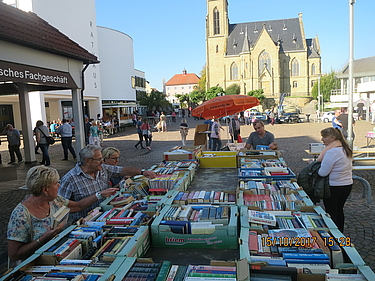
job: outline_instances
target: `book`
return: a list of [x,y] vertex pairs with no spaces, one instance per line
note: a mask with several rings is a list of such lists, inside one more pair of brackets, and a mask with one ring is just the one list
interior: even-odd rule
[[166,281],[173,281],[177,273],[179,266],[180,265],[172,265],[169,271]]
[[248,210],[248,221],[260,224],[264,224],[274,226],[276,225],[276,216],[270,213],[263,212],[251,210]]
[[331,267],[327,264],[313,264],[307,263],[305,264],[289,263],[288,262],[287,266],[296,268],[298,273],[311,274],[321,274],[334,273],[338,273],[338,269],[331,269]]
[[269,266],[262,266],[249,264],[250,271],[251,273],[260,274],[274,274],[282,276],[290,276],[292,279],[292,281],[297,281],[297,269],[292,267]]
[[328,231],[322,230],[317,230],[318,234],[320,235],[323,240],[324,244],[327,245],[330,250],[331,254],[331,265],[334,269],[335,268],[337,263],[343,263],[344,261],[342,250],[332,235],[327,232]]
[[68,220],[69,214],[71,209],[65,206],[62,206],[57,212],[52,215],[52,229],[54,229],[61,225],[64,226],[65,226]]
[[168,276],[169,270],[171,266],[171,262],[169,261],[163,261],[162,266],[161,264],[160,270],[157,276],[155,281],[166,281],[166,280]]

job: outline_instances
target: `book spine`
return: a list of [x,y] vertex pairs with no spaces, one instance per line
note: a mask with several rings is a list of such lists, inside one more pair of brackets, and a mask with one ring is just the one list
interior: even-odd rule
[[155,281],[166,281],[169,271],[169,270],[171,266],[171,262],[169,261],[163,261],[163,262],[158,275],[157,276]]

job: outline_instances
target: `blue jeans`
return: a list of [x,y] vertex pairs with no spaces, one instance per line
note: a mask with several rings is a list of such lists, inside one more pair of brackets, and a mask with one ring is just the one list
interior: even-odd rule
[[222,146],[222,144],[221,139],[216,138],[212,138],[213,144],[212,151],[220,151]]
[[50,165],[50,158],[48,152],[49,144],[39,144],[39,146],[42,152],[43,156],[41,163],[45,165],[48,166]]

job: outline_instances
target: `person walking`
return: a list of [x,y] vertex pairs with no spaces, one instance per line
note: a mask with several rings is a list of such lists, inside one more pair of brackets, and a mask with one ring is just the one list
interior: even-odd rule
[[151,149],[152,135],[149,123],[147,118],[144,118],[143,120],[143,124],[141,126],[142,133],[146,143],[146,148],[150,151]]
[[166,132],[167,130],[166,117],[164,113],[165,112],[161,112],[160,119],[162,130],[162,132]]
[[89,144],[93,144],[95,145],[100,146],[99,131],[99,129],[96,122],[93,121],[91,126],[90,129]]
[[188,134],[189,128],[187,122],[185,118],[184,117],[181,121],[180,127],[180,131],[182,142],[182,146],[186,146],[186,139]]
[[37,143],[41,150],[43,155],[41,163],[40,161],[39,163],[43,165],[48,166],[50,165],[50,159],[48,151],[49,145],[46,138],[49,136],[49,131],[47,127],[45,126],[43,121],[39,120],[36,123],[36,131],[35,129]]
[[224,129],[219,123],[219,122],[218,118],[214,118],[213,125],[212,123],[212,128],[211,137],[213,142],[212,151],[220,151],[222,146],[220,131],[220,129],[224,131]]
[[145,147],[143,145],[143,133],[141,127],[143,123],[142,122],[142,118],[143,117],[139,116],[136,124],[137,132],[139,137],[139,141],[136,143],[135,148],[138,149],[139,144],[141,147],[141,149],[145,149]]
[[[214,119],[209,119],[205,120],[203,124],[207,124],[209,125],[207,129],[210,132],[212,131],[212,126],[213,122],[212,120]],[[208,138],[208,149],[211,150],[212,148],[212,142],[211,133],[210,133],[207,134]]]
[[72,131],[72,127],[68,122],[68,120],[64,118],[62,121],[62,125],[57,128],[56,133],[60,135],[61,139],[61,143],[63,148],[64,158],[60,160],[65,161],[69,160],[68,159],[68,149],[72,155],[75,160],[76,158],[76,154],[74,149],[72,145],[72,138],[73,136]]
[[8,147],[9,152],[10,156],[10,162],[7,164],[14,164],[15,162],[15,154],[17,155],[18,161],[19,163],[23,162],[22,156],[20,150],[20,144],[21,146],[20,137],[20,132],[16,129],[14,128],[12,124],[7,124],[4,129],[2,133],[7,135]]

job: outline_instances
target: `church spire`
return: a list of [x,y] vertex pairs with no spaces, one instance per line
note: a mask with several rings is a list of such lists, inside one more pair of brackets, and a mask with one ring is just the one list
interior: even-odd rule
[[250,52],[249,42],[248,33],[247,25],[246,24],[245,30],[244,41],[242,51],[242,53],[249,52]]

